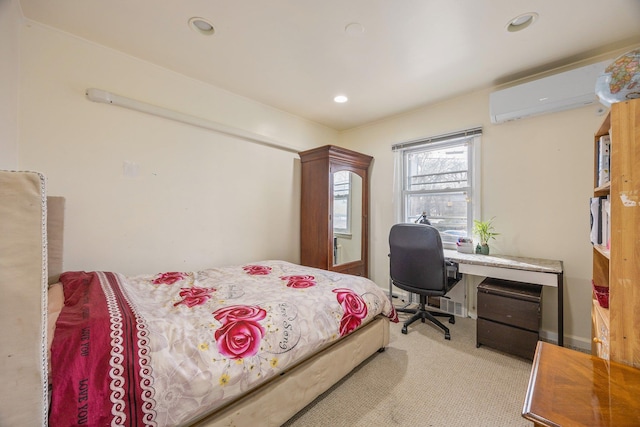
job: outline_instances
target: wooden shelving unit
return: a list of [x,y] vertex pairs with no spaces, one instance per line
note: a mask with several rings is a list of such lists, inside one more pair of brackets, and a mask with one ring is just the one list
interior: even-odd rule
[[[610,219],[611,231],[609,248],[604,245],[593,245],[593,270],[592,277],[595,285],[609,287],[609,308],[602,308],[594,298],[592,306],[592,353],[600,357],[636,367],[640,367],[640,99],[612,104],[611,110],[595,134],[594,165],[594,196],[609,196],[611,203],[611,214]],[[611,183],[598,186],[598,141],[602,135],[609,135],[611,140],[610,161]]]
[[[611,229],[609,245],[593,245],[593,283],[609,289],[608,309],[598,303],[595,293],[592,302],[592,356],[579,352],[538,341],[523,411],[523,417],[533,422],[536,427],[579,426],[636,426],[640,425],[640,320],[640,99],[613,104],[611,110],[595,134],[595,162],[594,197],[608,196],[611,203],[610,221]],[[610,184],[598,186],[598,141],[602,135],[609,135],[611,143],[610,158]]]

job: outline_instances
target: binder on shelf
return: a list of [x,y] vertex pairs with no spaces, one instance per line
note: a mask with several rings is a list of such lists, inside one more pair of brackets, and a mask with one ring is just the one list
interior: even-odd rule
[[602,197],[592,197],[590,200],[590,221],[591,227],[590,238],[592,245],[597,245],[601,244],[602,238],[601,216],[602,212]]
[[598,152],[598,181],[597,186],[600,187],[610,182],[610,135],[604,135],[599,138],[597,150]]
[[600,197],[592,197],[590,200],[590,224],[591,228],[590,239],[592,244],[606,246],[608,249],[610,238],[610,212],[611,212],[609,196],[602,196]]
[[607,251],[610,247],[611,225],[610,221],[611,209],[610,195],[602,200],[602,222],[601,220],[602,228],[602,240],[601,244],[607,248]]

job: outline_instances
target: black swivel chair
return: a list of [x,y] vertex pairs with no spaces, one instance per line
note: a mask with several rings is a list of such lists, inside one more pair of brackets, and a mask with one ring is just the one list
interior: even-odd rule
[[395,224],[391,229],[389,237],[390,253],[390,272],[392,284],[399,288],[419,295],[420,300],[418,309],[399,308],[397,311],[415,314],[403,324],[402,333],[407,335],[407,327],[416,320],[421,319],[424,324],[426,318],[442,329],[445,333],[445,339],[450,339],[449,329],[434,317],[441,316],[448,317],[451,324],[455,324],[455,316],[447,313],[426,310],[428,296],[444,296],[461,278],[456,264],[445,260],[441,238],[437,229],[429,225],[419,224]]

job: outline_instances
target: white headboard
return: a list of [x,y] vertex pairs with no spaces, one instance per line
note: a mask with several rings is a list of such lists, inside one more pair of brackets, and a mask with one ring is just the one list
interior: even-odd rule
[[0,374],[4,391],[0,400],[0,425],[47,426],[47,342],[46,331],[48,272],[50,268],[54,275],[59,275],[62,269],[62,214],[64,210],[64,199],[52,200],[51,217],[53,234],[48,242],[54,255],[50,260],[48,254],[46,181],[44,175],[34,172],[0,171],[0,343]]

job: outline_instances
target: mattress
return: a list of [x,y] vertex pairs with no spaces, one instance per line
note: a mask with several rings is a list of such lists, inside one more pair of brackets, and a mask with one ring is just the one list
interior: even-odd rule
[[236,400],[361,328],[378,316],[383,315],[397,321],[395,310],[382,290],[369,279],[301,266],[283,261],[264,261],[245,265],[216,268],[194,272],[166,272],[129,277],[111,272],[66,272],[60,278],[64,288],[65,304],[58,318],[51,351],[52,369],[52,393],[50,425],[144,425],[172,426],[191,423]]

